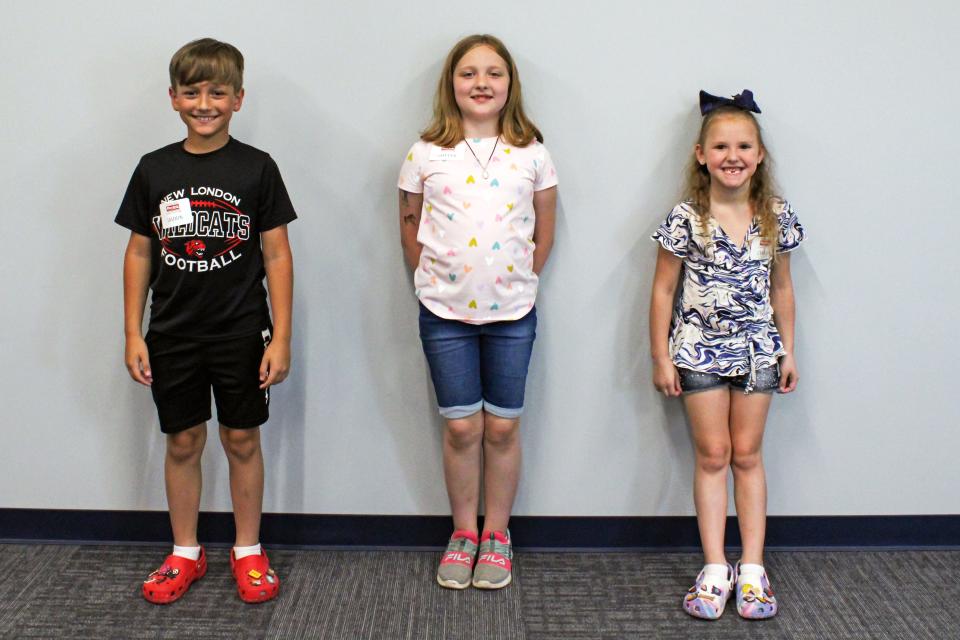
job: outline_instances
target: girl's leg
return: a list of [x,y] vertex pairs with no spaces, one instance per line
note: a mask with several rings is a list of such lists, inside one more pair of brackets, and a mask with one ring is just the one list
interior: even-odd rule
[[485,512],[484,529],[488,531],[506,531],[517,489],[521,465],[521,444],[519,434],[519,418],[503,418],[484,411],[484,430],[483,435]]
[[229,463],[230,484],[236,530],[236,547],[258,545],[262,506],[264,479],[264,465],[260,440],[260,428],[240,429],[231,429],[220,424],[220,438]]
[[771,400],[771,393],[754,393],[746,395],[739,392],[732,392],[730,404],[730,430],[732,445],[732,460],[735,501],[743,548],[741,562],[762,565],[766,518],[766,484],[761,450],[765,423]]
[[731,446],[729,420],[731,392],[725,386],[684,395],[685,406],[690,423],[695,454],[694,497],[700,535],[706,563],[726,563],[724,548],[724,536],[727,511],[727,477],[731,456]]
[[520,419],[524,406],[526,380],[536,335],[537,309],[532,307],[525,316],[517,320],[485,325],[481,333],[480,363],[484,402],[484,484],[485,508],[484,531],[498,531],[506,533],[519,481],[522,455],[519,431]]
[[202,423],[185,430],[168,435],[164,468],[167,499],[175,545],[185,547],[197,547],[197,524],[202,484],[201,467],[200,462],[206,439],[206,424]]
[[484,430],[484,419],[482,410],[467,417],[447,420],[443,438],[443,459],[445,480],[453,517],[455,530],[466,530],[475,534],[479,534],[477,522],[481,472],[482,443]]

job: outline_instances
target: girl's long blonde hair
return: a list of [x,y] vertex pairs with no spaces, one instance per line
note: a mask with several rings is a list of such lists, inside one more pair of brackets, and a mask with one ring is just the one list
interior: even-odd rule
[[[772,159],[763,141],[761,128],[753,114],[740,108],[732,106],[720,106],[709,112],[703,118],[697,142],[703,149],[711,123],[718,117],[734,115],[746,118],[752,123],[756,130],[759,144],[764,153],[763,161],[757,165],[756,171],[751,178],[749,200],[759,224],[761,239],[772,247],[772,255],[775,260],[779,233],[778,212],[784,201],[778,194],[772,171]],[[699,231],[703,237],[710,238],[710,175],[706,167],[700,164],[694,152],[686,172],[683,199],[691,204],[697,215]]]
[[484,45],[490,47],[507,63],[509,78],[508,97],[499,117],[499,129],[501,137],[509,144],[519,147],[525,147],[535,139],[543,143],[543,135],[524,112],[521,94],[521,84],[517,68],[512,57],[501,40],[489,34],[478,34],[462,38],[449,52],[442,70],[434,100],[433,116],[430,123],[420,136],[422,140],[443,147],[452,147],[464,139],[461,113],[457,105],[453,89],[453,77],[457,65],[464,55],[475,47]]

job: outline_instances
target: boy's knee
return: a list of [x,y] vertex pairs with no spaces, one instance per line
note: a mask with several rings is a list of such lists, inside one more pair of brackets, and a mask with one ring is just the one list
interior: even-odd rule
[[220,432],[221,442],[225,452],[229,457],[239,461],[244,461],[249,459],[256,455],[260,449],[259,429],[232,429],[221,427]]
[[175,433],[167,435],[167,457],[176,462],[182,463],[190,461],[194,458],[199,458],[203,451],[206,439],[206,431],[203,424],[198,426]]

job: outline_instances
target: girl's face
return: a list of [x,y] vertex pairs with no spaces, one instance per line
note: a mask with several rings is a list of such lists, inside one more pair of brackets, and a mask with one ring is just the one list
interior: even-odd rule
[[710,124],[703,143],[696,145],[695,152],[698,162],[706,167],[711,177],[711,185],[734,191],[739,190],[749,185],[750,180],[765,155],[755,126],[749,118],[734,114],[717,116]]
[[508,67],[506,61],[487,45],[479,45],[468,51],[460,60],[454,69],[453,86],[456,102],[463,119],[479,123],[497,119],[508,98],[510,81]]

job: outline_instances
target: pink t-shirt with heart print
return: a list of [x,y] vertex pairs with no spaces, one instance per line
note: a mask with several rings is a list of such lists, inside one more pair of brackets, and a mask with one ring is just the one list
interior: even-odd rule
[[464,140],[449,150],[420,140],[412,146],[401,168],[397,187],[405,191],[425,195],[417,239],[424,247],[414,275],[415,292],[420,301],[436,316],[475,324],[514,320],[524,317],[534,305],[538,282],[533,266],[535,213],[533,206],[533,193],[557,185],[556,171],[546,147],[536,141],[525,147],[515,147],[496,137]]

